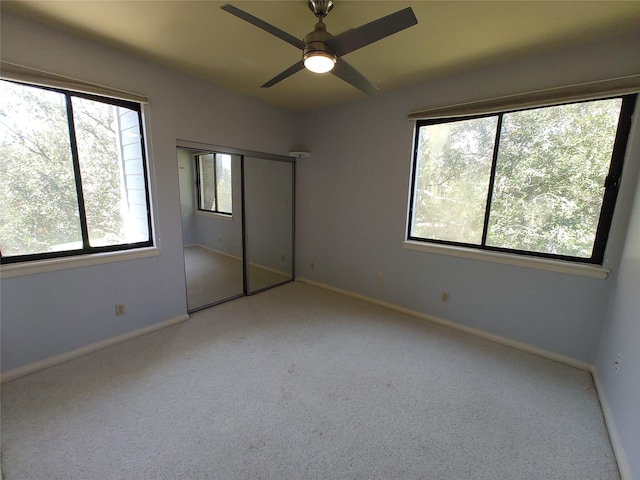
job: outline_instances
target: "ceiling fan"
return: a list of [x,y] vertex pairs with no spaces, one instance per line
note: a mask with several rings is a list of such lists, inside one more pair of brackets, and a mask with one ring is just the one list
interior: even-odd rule
[[345,55],[400,31],[417,24],[417,20],[411,8],[409,7],[338,35],[334,36],[327,31],[323,19],[333,8],[334,2],[330,0],[309,0],[307,4],[318,20],[313,31],[308,34],[301,40],[258,18],[229,4],[223,5],[221,9],[279,38],[301,50],[303,55],[302,59],[264,84],[261,88],[267,88],[274,85],[305,68],[315,73],[323,73],[330,72],[355,87],[368,94],[376,93],[378,88],[342,58]]

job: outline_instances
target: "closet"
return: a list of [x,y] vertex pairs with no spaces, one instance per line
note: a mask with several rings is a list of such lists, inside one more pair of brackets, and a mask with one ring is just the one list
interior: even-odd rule
[[188,312],[194,311],[245,295],[256,293],[294,280],[294,234],[295,158],[183,141],[178,141],[177,151]]

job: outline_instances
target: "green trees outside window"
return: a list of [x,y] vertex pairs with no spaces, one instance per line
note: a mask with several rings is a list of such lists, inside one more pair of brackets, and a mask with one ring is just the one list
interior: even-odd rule
[[462,119],[418,122],[417,130],[408,239],[594,263],[601,263],[615,202],[634,100],[633,96],[568,104]]
[[151,228],[140,110],[140,104],[4,81],[0,81],[0,225],[0,246],[3,263],[95,252],[117,250],[151,245]]

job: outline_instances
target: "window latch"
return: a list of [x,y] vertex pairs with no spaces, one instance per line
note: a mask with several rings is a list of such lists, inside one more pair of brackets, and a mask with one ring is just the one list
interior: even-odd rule
[[616,188],[619,186],[621,177],[616,175],[608,175],[605,180],[604,185],[605,188]]

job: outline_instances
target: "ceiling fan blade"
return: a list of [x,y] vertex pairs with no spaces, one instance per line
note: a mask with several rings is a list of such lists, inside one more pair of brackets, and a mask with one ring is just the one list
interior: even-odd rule
[[325,43],[336,55],[341,56],[345,55],[367,45],[403,30],[418,23],[411,6],[404,9],[338,35],[325,41]]
[[223,10],[267,32],[281,39],[299,49],[305,49],[305,43],[301,40],[260,19],[229,4],[226,4],[220,7]]
[[367,94],[374,94],[378,92],[378,87],[376,86],[366,78],[347,62],[341,58],[338,58],[335,67],[331,72],[338,77]]
[[276,84],[294,74],[303,69],[304,65],[301,60],[267,82],[260,87],[263,88],[267,88],[272,86]]

